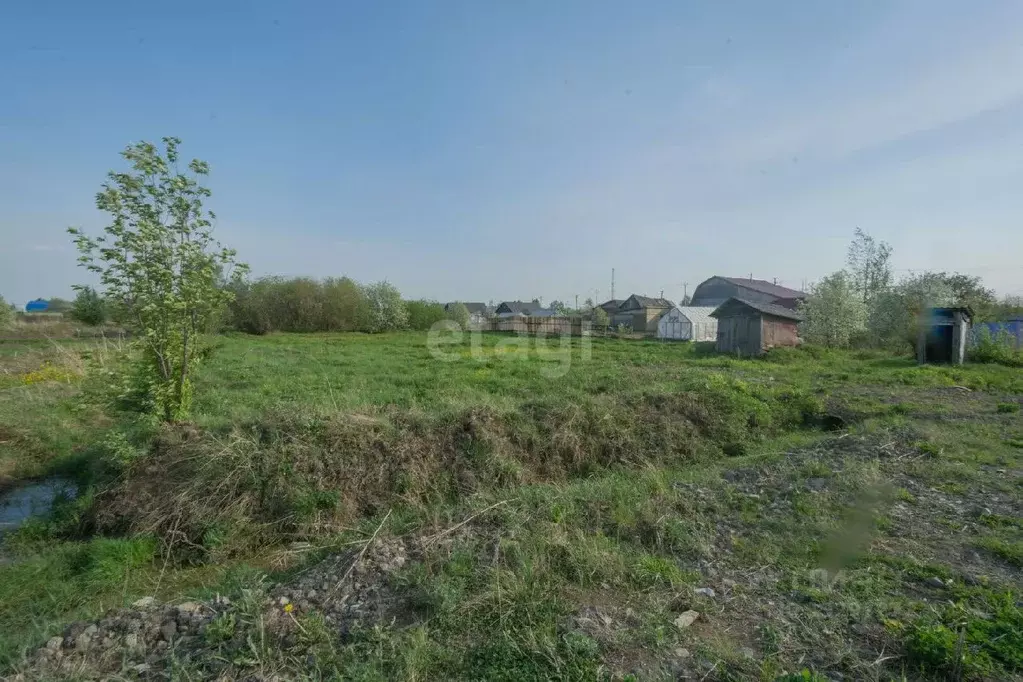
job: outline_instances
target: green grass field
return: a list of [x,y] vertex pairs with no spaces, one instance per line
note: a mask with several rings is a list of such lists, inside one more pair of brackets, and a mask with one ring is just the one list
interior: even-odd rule
[[[549,341],[546,349],[499,334],[442,346],[439,359],[424,334],[221,336],[197,378],[193,423],[158,428],[116,411],[107,371],[117,365],[117,349],[93,341],[0,343],[0,489],[58,473],[80,481],[85,494],[5,538],[0,570],[0,665],[35,680],[68,673],[24,658],[74,619],[92,619],[147,594],[172,603],[222,593],[234,601],[191,646],[162,652],[157,667],[180,679],[270,679],[678,679],[1021,679],[1023,670],[1021,475],[1023,372],[996,365],[917,367],[912,360],[878,353],[785,349],[754,360],[720,356],[694,345],[608,339]],[[75,670],[86,677],[126,675],[123,661],[82,659]],[[345,608],[323,597],[320,582],[345,586]],[[289,593],[295,610],[284,612],[275,598]],[[361,559],[377,569],[351,572]]]

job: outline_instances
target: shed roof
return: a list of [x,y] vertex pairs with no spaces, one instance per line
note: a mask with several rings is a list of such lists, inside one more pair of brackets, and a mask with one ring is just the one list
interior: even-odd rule
[[736,304],[750,308],[764,314],[776,317],[797,321],[801,321],[805,318],[801,313],[786,307],[774,304],[757,302],[737,297],[732,297],[716,308],[710,315],[716,318],[720,317],[723,310]]
[[725,280],[737,286],[783,299],[804,299],[807,293],[782,286],[764,280],[738,277],[727,277],[717,276],[721,279]]
[[633,300],[638,308],[669,308],[674,307],[673,303],[667,299],[650,297],[634,294],[627,299],[621,304],[621,308]]
[[596,306],[607,311],[613,310],[619,308],[624,301],[625,300],[619,299],[611,299],[607,301]]
[[972,321],[974,313],[972,309],[968,307],[936,307],[928,309],[931,316],[949,317],[951,318],[955,312],[965,313]]

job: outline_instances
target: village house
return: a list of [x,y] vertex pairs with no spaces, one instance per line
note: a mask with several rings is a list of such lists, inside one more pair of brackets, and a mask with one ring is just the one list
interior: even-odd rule
[[548,317],[556,315],[553,311],[544,307],[536,300],[530,302],[516,301],[503,301],[495,310],[495,315],[502,318],[513,317]]
[[619,308],[624,301],[620,299],[611,299],[595,307],[603,309],[608,314],[609,318],[616,314]]
[[[469,313],[469,324],[475,326],[481,325],[489,319],[490,313],[487,304],[479,302],[460,302],[465,306]],[[445,312],[450,312],[451,308],[459,302],[450,302],[444,305]]]
[[717,307],[733,297],[748,301],[776,304],[795,309],[800,301],[806,299],[806,293],[763,280],[717,276],[713,276],[700,284],[694,291],[689,305],[696,307]]
[[733,297],[726,301],[710,314],[718,320],[716,348],[719,352],[748,356],[756,356],[774,347],[783,346],[794,346],[799,344],[798,325],[803,319],[802,314],[790,308],[775,304],[747,300]]
[[621,303],[611,320],[613,325],[622,324],[629,327],[636,332],[644,333],[649,332],[654,334],[657,330],[657,324],[661,317],[675,305],[667,299],[643,296],[634,294]]

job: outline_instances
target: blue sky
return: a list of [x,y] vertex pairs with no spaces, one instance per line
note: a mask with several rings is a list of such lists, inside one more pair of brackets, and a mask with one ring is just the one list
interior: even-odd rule
[[895,268],[957,270],[981,276],[1001,293],[1023,293],[1023,2],[603,2],[597,1],[423,2],[15,3],[5,10],[0,36],[0,295],[19,303],[37,296],[70,295],[70,284],[88,281],[63,230],[70,224],[97,232],[104,223],[92,200],[108,169],[120,167],[119,150],[132,141],[181,136],[184,154],[209,160],[218,235],[260,274],[349,275],[363,281],[388,279],[410,297],[467,300],[609,298],[611,267],[616,268],[618,296],[634,292],[676,298],[710,274],[749,275],[797,286],[843,266],[846,245],[857,225],[895,246]]

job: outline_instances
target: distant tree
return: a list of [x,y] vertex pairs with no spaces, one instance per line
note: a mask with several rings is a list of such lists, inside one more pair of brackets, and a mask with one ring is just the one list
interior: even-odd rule
[[807,342],[834,348],[848,347],[852,338],[864,330],[866,321],[866,307],[854,285],[851,276],[844,269],[826,277],[811,288],[808,296],[801,306],[805,319],[801,326],[801,335]]
[[610,322],[608,314],[603,308],[597,307],[592,308],[592,322],[594,326],[603,328],[608,326]]
[[847,263],[853,287],[864,303],[868,304],[880,294],[890,288],[893,278],[891,264],[892,247],[886,242],[879,242],[860,228],[856,228],[854,239],[848,250]]
[[255,282],[237,282],[229,285],[234,299],[229,304],[226,322],[228,327],[248,333],[262,335],[275,330],[275,318],[274,311],[270,305],[269,290],[274,283],[264,278]]
[[400,330],[408,327],[408,312],[399,290],[387,281],[362,286],[365,303],[361,316],[360,330],[370,332],[378,332]]
[[980,277],[956,273],[950,274],[938,273],[945,281],[952,292],[954,304],[958,306],[965,306],[972,309],[977,319],[986,320],[990,318],[997,308],[998,304],[997,296],[994,291],[985,287]]
[[586,298],[584,302],[584,309],[589,310],[590,310],[594,307],[594,303],[592,298]]
[[1006,295],[1002,300],[997,302],[991,309],[988,314],[988,321],[1003,321],[1012,318],[1023,317],[1023,296]]
[[2,296],[0,296],[0,329],[8,327],[12,324],[15,316],[15,311],[12,305],[8,304]]
[[449,306],[446,315],[447,319],[454,321],[463,329],[468,328],[470,321],[470,313],[466,306],[460,302],[455,302]]
[[48,307],[46,311],[56,313],[64,313],[69,312],[72,306],[72,302],[55,296],[47,301]]
[[105,300],[92,288],[87,286],[79,289],[77,295],[68,312],[70,318],[87,325],[97,326],[103,324],[107,317]]
[[447,314],[442,304],[436,301],[420,300],[410,300],[405,302],[408,315],[408,325],[409,329],[421,331],[428,331],[436,323],[447,318]]
[[321,287],[321,313],[323,320],[321,327],[323,331],[354,331],[357,327],[357,318],[360,310],[365,304],[364,294],[359,284],[348,277],[330,278],[323,281]]
[[956,292],[945,273],[926,272],[904,279],[890,289],[876,296],[871,305],[868,318],[868,330],[870,337],[875,344],[888,347],[902,349],[915,345],[918,316],[927,308],[957,305]]
[[548,308],[558,315],[565,315],[568,309],[566,305],[562,301],[558,300],[552,300],[548,306]]
[[164,152],[147,141],[131,145],[121,154],[131,165],[129,172],[111,172],[96,199],[97,207],[112,217],[102,236],[92,238],[75,228],[69,228],[80,254],[79,263],[98,275],[103,288],[123,313],[142,352],[133,384],[135,395],[164,420],[180,419],[187,415],[192,392],[191,374],[201,358],[202,336],[232,295],[231,289],[219,285],[218,275],[234,266],[234,274],[239,277],[246,267],[235,263],[235,251],[223,247],[212,238],[213,212],[203,210],[203,201],[212,193],[198,181],[210,171],[206,163],[196,159],[187,164],[188,174],[178,167],[180,139],[163,138]]
[[686,293],[679,302],[679,306],[682,307],[691,306],[692,297]]

